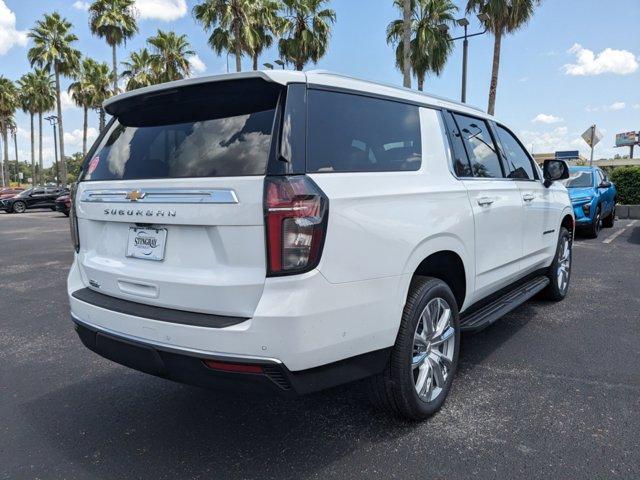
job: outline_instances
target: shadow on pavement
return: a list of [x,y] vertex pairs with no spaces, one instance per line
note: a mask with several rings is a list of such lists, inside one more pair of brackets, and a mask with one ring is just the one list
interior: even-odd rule
[[66,462],[77,465],[92,478],[198,478],[202,475],[214,479],[284,477],[307,477],[330,466],[333,462],[369,444],[388,442],[413,430],[416,425],[396,420],[371,408],[361,383],[294,400],[268,399],[219,393],[180,385],[118,368],[109,373],[73,384],[24,405],[22,409],[26,423],[36,429],[49,448],[57,449]]

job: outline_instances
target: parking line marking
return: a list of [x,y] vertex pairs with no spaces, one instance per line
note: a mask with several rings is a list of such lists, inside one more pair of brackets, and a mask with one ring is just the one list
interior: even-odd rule
[[611,243],[616,238],[622,234],[626,229],[627,227],[631,227],[635,224],[636,220],[632,220],[629,224],[621,229],[614,233],[602,242],[602,243],[607,244]]

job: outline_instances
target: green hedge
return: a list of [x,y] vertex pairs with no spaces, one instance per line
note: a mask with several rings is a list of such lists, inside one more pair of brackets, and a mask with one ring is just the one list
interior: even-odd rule
[[626,167],[615,168],[611,173],[611,178],[617,189],[617,203],[633,205],[640,204],[640,166],[628,166]]

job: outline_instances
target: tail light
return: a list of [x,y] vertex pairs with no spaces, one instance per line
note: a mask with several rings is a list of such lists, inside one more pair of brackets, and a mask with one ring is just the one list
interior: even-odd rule
[[75,200],[77,187],[77,183],[72,186],[70,190],[70,200],[71,200],[69,216],[70,224],[70,232],[73,245],[77,254],[80,249],[79,234],[77,220],[75,205]]
[[265,199],[264,203],[267,249],[268,276],[273,276],[302,273],[310,270],[316,267],[320,259],[326,233],[328,213],[328,199],[316,184],[309,177],[302,176],[271,176],[265,178]]

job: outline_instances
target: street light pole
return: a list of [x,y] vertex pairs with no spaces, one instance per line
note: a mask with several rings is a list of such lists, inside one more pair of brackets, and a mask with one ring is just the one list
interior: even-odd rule
[[17,127],[13,127],[15,128],[12,128],[12,134],[14,142],[14,146],[16,165],[16,182],[19,183],[19,162],[18,155],[17,134]]
[[56,183],[58,186],[60,185],[59,178],[58,150],[57,147],[57,131],[56,127],[58,118],[54,115],[44,118],[50,122],[53,128],[54,144],[54,155],[56,170],[56,176],[55,174]]
[[468,49],[467,24],[465,24],[464,27],[463,53],[462,79],[461,96],[461,102],[466,103],[467,74]]
[[[461,93],[461,102],[466,104],[467,76],[468,52],[468,38],[482,35],[486,33],[489,28],[485,28],[483,31],[471,34],[468,34],[468,30],[469,20],[464,17],[456,20],[456,23],[464,28],[464,34],[458,37],[450,38],[451,42],[458,40],[463,39],[463,59],[462,70]],[[480,22],[485,23],[489,18],[486,13],[482,13],[477,16]],[[442,24],[437,27],[444,33],[448,32],[449,27],[445,24]]]

